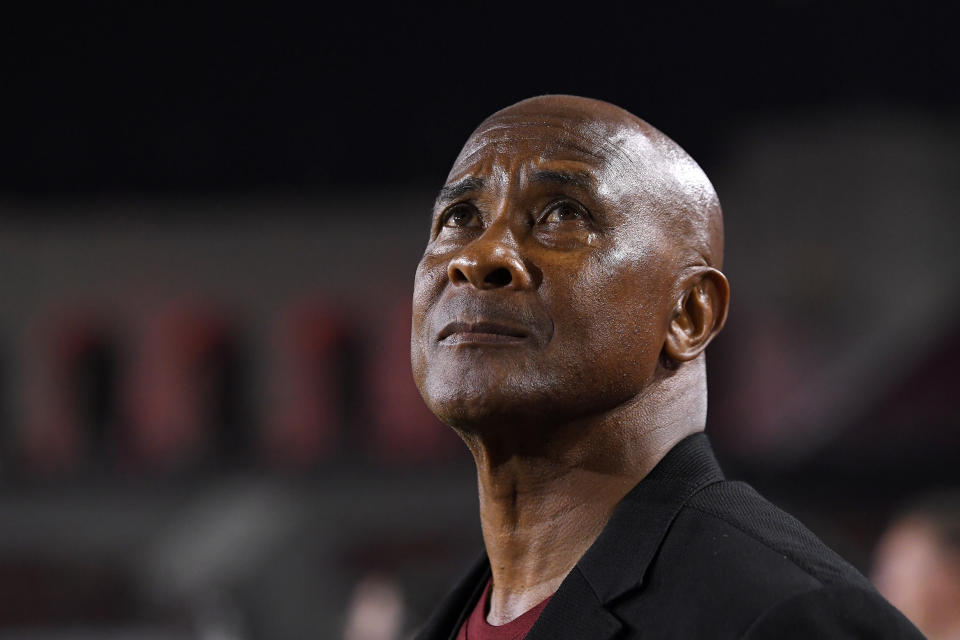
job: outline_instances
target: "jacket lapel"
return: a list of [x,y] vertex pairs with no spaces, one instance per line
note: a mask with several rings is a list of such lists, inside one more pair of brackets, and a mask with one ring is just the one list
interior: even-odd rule
[[602,604],[579,569],[575,567],[564,581],[561,587],[551,599],[527,636],[525,640],[608,640],[616,635],[622,627],[622,623],[609,611]]
[[673,521],[689,498],[703,487],[723,479],[722,473],[714,457],[706,436],[701,433],[689,437],[677,444],[643,480],[621,501],[601,534],[564,581],[528,635],[526,640],[608,640],[618,633],[623,626],[611,610],[617,599],[629,592],[641,589],[647,572]]
[[607,604],[629,591],[642,586],[647,571],[678,513],[692,496],[707,485],[723,480],[723,474],[714,457],[706,435],[698,433],[686,438],[676,445],[636,487],[628,493],[617,507],[601,534],[577,565],[602,603]]

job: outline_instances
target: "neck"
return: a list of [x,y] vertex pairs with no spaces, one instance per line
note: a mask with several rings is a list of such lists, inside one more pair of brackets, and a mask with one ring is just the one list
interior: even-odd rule
[[[678,441],[704,427],[706,408],[705,374],[702,359],[656,379],[637,396],[603,414],[566,424],[551,425],[548,437],[540,437],[542,448],[519,447],[485,434],[462,434],[477,464],[482,532],[493,576],[488,622],[499,625],[509,622],[554,593],[605,526],[617,504],[649,472]],[[515,432],[523,432],[523,425],[517,425]]]

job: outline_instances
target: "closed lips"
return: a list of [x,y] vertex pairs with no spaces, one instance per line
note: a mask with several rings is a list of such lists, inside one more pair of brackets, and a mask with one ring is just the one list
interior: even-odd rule
[[507,338],[521,339],[527,337],[528,333],[520,329],[499,323],[483,321],[470,323],[457,321],[451,323],[444,327],[438,335],[438,341],[442,341],[447,338],[456,334],[463,334],[464,336],[477,335],[486,335],[501,336]]

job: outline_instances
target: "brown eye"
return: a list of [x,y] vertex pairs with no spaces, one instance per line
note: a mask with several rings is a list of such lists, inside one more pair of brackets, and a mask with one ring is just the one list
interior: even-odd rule
[[476,227],[480,227],[480,221],[476,211],[473,208],[466,205],[457,205],[450,209],[444,217],[443,226],[457,228]]
[[578,207],[572,203],[568,202],[559,202],[550,207],[547,212],[542,221],[546,223],[557,223],[567,221],[579,220],[586,217],[583,211]]

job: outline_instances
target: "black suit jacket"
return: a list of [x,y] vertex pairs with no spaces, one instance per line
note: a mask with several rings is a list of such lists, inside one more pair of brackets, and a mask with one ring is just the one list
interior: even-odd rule
[[[696,434],[680,442],[620,503],[602,533],[563,582],[528,635],[527,640],[600,640],[646,638],[923,638],[919,632],[872,588],[865,578],[792,517],[772,505],[744,483],[725,480],[704,434]],[[452,640],[479,598],[491,572],[485,555],[442,603],[418,636],[418,640]]]

